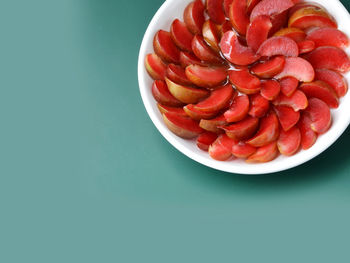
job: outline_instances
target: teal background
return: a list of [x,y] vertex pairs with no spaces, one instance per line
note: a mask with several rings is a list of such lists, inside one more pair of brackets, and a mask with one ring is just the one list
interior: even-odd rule
[[[159,133],[147,115],[140,97],[137,80],[137,55],[144,31],[162,1],[120,0],[47,0],[17,1],[2,0],[0,6],[0,121],[0,262],[8,263],[15,262],[122,262],[270,262],[350,262],[350,190],[350,139],[349,128],[337,142],[317,158],[297,168],[271,175],[261,176],[242,176],[215,171],[192,161],[173,148]],[[346,7],[350,8],[350,1],[343,1]]]

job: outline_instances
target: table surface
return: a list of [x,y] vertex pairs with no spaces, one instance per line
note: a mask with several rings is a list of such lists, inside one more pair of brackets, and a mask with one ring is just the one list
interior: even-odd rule
[[[146,26],[163,1],[117,0],[24,0],[18,1],[3,1],[0,10],[1,53],[0,102],[1,129],[0,146],[0,262],[75,262],[168,262],[350,262],[350,209],[350,138],[348,129],[338,141],[320,156],[294,169],[267,176],[246,176],[223,173],[203,166],[189,159],[173,148],[159,133],[147,115],[140,97],[137,79],[137,61],[138,51]],[[350,1],[342,1],[349,9]]]

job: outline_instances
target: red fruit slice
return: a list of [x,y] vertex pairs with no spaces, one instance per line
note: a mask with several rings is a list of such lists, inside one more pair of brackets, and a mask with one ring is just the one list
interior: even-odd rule
[[163,116],[164,122],[170,131],[171,131],[178,136],[187,139],[191,139],[196,137],[201,133],[203,132],[203,129],[198,126],[198,123],[189,118],[179,115],[172,113],[164,113]]
[[320,99],[326,103],[330,108],[338,108],[339,104],[339,101],[337,96],[334,90],[326,83],[322,81],[318,80],[313,82],[308,83],[304,83],[300,85],[300,90],[304,92],[304,94],[308,97],[314,97]]
[[286,58],[284,67],[282,71],[282,72],[275,76],[275,78],[280,79],[284,78],[285,77],[293,77],[303,82],[309,82],[313,81],[315,73],[313,68],[311,64],[306,60],[302,58],[298,57],[295,58],[291,57],[290,58]]
[[226,17],[229,17],[230,7],[233,1],[234,0],[224,0],[223,6],[224,4],[224,10]]
[[315,43],[313,41],[309,40],[305,40],[297,43],[299,50],[299,54],[302,54],[310,52],[315,49]]
[[225,21],[227,22],[223,22],[225,23],[221,25],[220,32],[220,40],[224,33],[226,33],[228,31],[232,31],[233,29],[230,21],[228,20]]
[[292,39],[296,42],[299,42],[305,40],[306,34],[302,29],[289,27],[287,28],[283,28],[278,31],[273,35],[277,36],[281,36],[288,37]]
[[286,37],[281,37],[275,36],[266,40],[260,47],[257,52],[262,56],[265,56],[270,57],[276,55],[282,55],[288,57],[297,57],[299,53],[299,51],[298,46],[295,41],[290,38]]
[[173,107],[181,106],[184,104],[183,103],[175,98],[169,91],[167,86],[165,82],[161,80],[157,80],[153,82],[152,89],[152,93],[155,100],[161,104],[168,106],[175,106]]
[[171,38],[171,34],[168,32],[161,30],[159,30],[156,34],[153,41],[153,45],[155,53],[161,58],[165,61],[172,63],[178,64],[179,62],[179,58],[180,52],[179,50],[174,43]]
[[209,155],[214,159],[220,161],[225,161],[229,159],[232,155],[231,150],[233,145],[237,143],[237,142],[229,138],[226,134],[221,134],[209,148]]
[[186,52],[180,52],[180,62],[182,67],[187,67],[187,66],[195,64],[196,65],[204,65],[204,63],[202,63],[200,59],[197,58],[194,54]]
[[277,146],[281,154],[288,156],[292,156],[293,155],[299,150],[301,139],[301,135],[300,131],[298,127],[294,127],[288,131],[281,131],[280,134],[279,138],[277,142]]
[[229,109],[224,114],[224,116],[227,122],[236,122],[244,119],[248,113],[249,109],[249,103],[250,105],[249,99],[247,95],[243,94],[243,95],[235,97]]
[[208,96],[209,92],[206,90],[195,88],[188,86],[181,85],[174,82],[167,78],[165,78],[166,83],[168,87],[169,91],[175,98],[184,103],[196,103],[200,100]]
[[171,37],[175,44],[182,50],[188,51],[191,52],[192,50],[191,45],[193,37],[192,33],[189,31],[185,23],[179,20],[180,19],[175,19],[172,24],[170,29]]
[[205,42],[202,36],[198,35],[197,35],[193,38],[192,43],[192,49],[194,54],[201,60],[211,64],[222,64],[223,61],[222,61],[221,57],[214,52]]
[[250,16],[250,20],[253,21],[257,16],[262,15],[272,16],[273,15],[279,14],[287,10],[294,5],[293,1],[289,0],[263,0],[257,4],[252,11]]
[[256,93],[260,91],[260,80],[249,72],[248,70],[242,70],[238,71],[229,71],[229,78],[231,83],[241,92],[247,94],[252,94]]
[[325,10],[314,7],[305,7],[298,10],[291,15],[288,22],[288,26],[291,27],[295,27],[299,28],[304,29],[312,27],[332,27],[337,28],[337,24],[336,22]]
[[289,16],[293,15],[295,12],[303,8],[308,7],[312,7],[316,9],[326,11],[323,6],[315,2],[309,2],[299,1],[296,3],[296,1],[294,1],[296,4],[294,6],[289,9]]
[[300,113],[298,110],[297,112],[292,109],[291,107],[285,106],[274,106],[274,109],[278,117],[278,118],[283,130],[286,131],[290,130],[293,127],[297,124],[300,118]]
[[288,106],[294,109],[294,111],[297,111],[306,109],[308,105],[308,100],[306,96],[302,91],[298,90],[297,90],[289,97],[285,96],[284,94],[280,94],[273,102],[274,105],[281,106]]
[[277,56],[273,58],[271,58],[271,59],[261,63],[254,65],[251,69],[252,73],[260,77],[261,78],[272,78],[283,70],[285,63],[285,58],[282,56]]
[[161,114],[166,113],[173,113],[179,115],[188,117],[187,116],[187,115],[182,107],[173,107],[162,105],[158,103],[157,102],[157,106]]
[[167,68],[166,73],[167,78],[168,78],[174,82],[183,85],[192,85],[192,83],[187,77],[185,73],[185,70],[180,66],[173,64],[169,64]]
[[154,54],[147,54],[145,60],[145,67],[148,73],[151,77],[152,78],[156,80],[164,80],[165,75],[167,66],[166,65],[160,58],[158,55]]
[[250,14],[255,7],[260,1],[261,0],[247,0],[247,13]]
[[204,39],[210,46],[214,51],[219,52],[220,50],[219,44],[220,40],[220,33],[218,28],[211,20],[207,20],[203,25],[202,34]]
[[312,130],[320,134],[325,133],[330,127],[332,119],[331,116],[330,110],[327,104],[321,100],[317,98],[310,98],[309,101],[309,105],[307,109],[305,111],[306,114],[308,114],[312,122],[310,126]]
[[316,141],[317,139],[317,133],[311,129],[311,126],[312,122],[310,117],[306,114],[302,114],[299,122],[298,125],[301,135],[301,145],[302,149],[306,150],[312,147]]
[[196,65],[191,65],[186,68],[186,74],[188,79],[192,81],[196,86],[210,88],[216,87],[222,84],[226,81],[227,77],[227,72],[226,68],[222,67],[207,67]]
[[260,93],[258,93],[250,96],[250,109],[248,113],[250,116],[258,118],[262,117],[268,112],[270,104],[268,100],[261,96]]
[[259,147],[264,146],[274,141],[278,138],[279,134],[279,123],[277,117],[275,113],[271,111],[270,114],[262,118],[260,123],[260,127],[256,135],[252,138],[245,143],[247,143],[255,147]]
[[210,18],[217,24],[223,24],[225,21],[225,16],[223,6],[223,0],[206,0],[206,4],[207,12]]
[[226,133],[226,135],[232,139],[239,141],[251,138],[257,130],[259,122],[258,118],[248,116],[248,117],[243,120],[233,124],[226,126],[221,127]]
[[272,23],[269,17],[267,16],[257,16],[249,25],[247,31],[247,35],[246,37],[248,46],[252,48],[252,50],[256,52],[259,48],[262,43],[267,39],[269,32],[272,27]]
[[334,46],[340,48],[345,48],[349,46],[349,38],[341,31],[335,28],[315,28],[314,30],[310,30],[307,35],[306,39],[308,40],[312,40],[315,44],[316,47],[323,46]]
[[223,56],[229,61],[234,64],[244,66],[251,64],[258,60],[260,57],[250,48],[242,45],[239,41],[236,33],[232,31],[227,31],[223,36],[220,42],[220,45]]
[[198,148],[199,148],[204,151],[208,151],[209,149],[209,147],[217,138],[218,137],[216,133],[209,132],[205,132],[201,134],[200,134],[197,139],[197,144]]
[[196,0],[192,2],[185,8],[183,16],[184,20],[184,21],[187,27],[192,34],[200,34],[202,30],[202,26],[203,26],[205,20],[204,16],[204,12],[205,8],[204,5],[201,0]]
[[204,112],[197,109],[195,107],[193,104],[187,104],[183,109],[188,116],[189,117],[194,120],[196,120],[198,121],[202,119],[210,119],[214,118],[217,114],[217,112]]
[[239,143],[233,145],[232,149],[232,153],[235,157],[239,158],[243,158],[243,159],[247,158],[256,152],[257,148],[243,142],[239,142]]
[[246,34],[247,28],[249,24],[249,18],[247,12],[247,1],[235,0],[233,0],[231,5],[230,8],[229,17],[233,27],[238,33],[244,36]]
[[317,69],[315,72],[315,78],[316,80],[320,80],[325,82],[333,88],[339,98],[344,96],[347,93],[348,87],[347,83],[345,79],[342,75],[337,72],[331,70],[325,69]]
[[231,100],[236,94],[236,93],[233,88],[230,84],[221,87],[211,92],[211,94],[209,97],[195,105],[195,109],[205,112],[211,112],[218,111],[228,106],[228,105]]
[[285,27],[288,21],[288,11],[283,11],[285,12],[271,16],[271,21],[273,26],[272,27],[269,33],[269,36],[272,36],[278,31],[282,28]]
[[262,163],[271,161],[277,157],[278,155],[278,151],[276,141],[275,141],[257,149],[255,153],[247,158],[246,162],[249,163]]
[[319,47],[317,48],[306,56],[306,58],[312,65],[315,69],[323,68],[335,70],[344,73],[349,71],[350,69],[350,61],[347,55],[343,50],[336,47],[331,47],[327,46],[325,47]]
[[261,85],[261,90],[260,92],[261,96],[268,100],[272,100],[276,99],[280,92],[280,85],[277,81],[273,80],[265,80],[267,81],[263,81]]
[[213,132],[216,133],[220,133],[223,131],[217,127],[219,127],[227,124],[227,122],[223,114],[219,116],[213,119],[207,120],[202,119],[199,124],[200,127],[207,131]]
[[293,77],[285,77],[280,80],[281,91],[284,95],[288,97],[292,95],[298,87],[299,83],[298,79],[297,79]]

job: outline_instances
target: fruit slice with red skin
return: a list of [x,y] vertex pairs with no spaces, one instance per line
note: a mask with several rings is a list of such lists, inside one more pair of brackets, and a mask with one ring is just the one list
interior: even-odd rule
[[260,126],[258,131],[254,137],[247,141],[245,142],[255,147],[259,147],[264,146],[274,141],[278,138],[279,134],[279,124],[278,119],[275,113],[271,111],[268,115],[262,118],[260,122]]
[[280,82],[281,92],[286,96],[288,97],[292,95],[298,87],[299,83],[298,79],[297,79],[293,77],[285,77],[280,80]]
[[154,37],[153,44],[154,50],[157,55],[165,61],[168,62],[178,64],[179,62],[179,58],[180,52],[178,48],[176,46],[171,38],[171,34],[170,33],[163,30],[159,30]]
[[192,2],[185,8],[183,16],[184,20],[184,21],[187,27],[192,34],[200,34],[202,30],[202,27],[205,21],[204,14],[205,7],[201,0],[196,0]]
[[299,42],[305,40],[306,36],[306,34],[303,30],[298,28],[289,27],[287,28],[283,28],[278,31],[273,35],[276,36],[281,36],[288,37],[292,39],[296,42]]
[[299,128],[295,126],[288,131],[281,131],[280,134],[279,138],[277,142],[277,146],[279,150],[280,153],[286,156],[291,156],[295,154],[299,149],[301,140],[301,134]]
[[220,30],[220,40],[224,33],[226,33],[228,31],[232,31],[233,29],[230,21],[228,20],[227,20],[221,25]]
[[244,94],[239,96],[235,97],[230,107],[224,114],[224,116],[227,122],[236,122],[244,119],[248,113],[250,104],[249,99],[247,95]]
[[246,162],[249,163],[263,163],[271,161],[277,157],[278,155],[278,150],[277,146],[276,141],[274,141],[264,146],[258,148],[255,153],[247,158]]
[[251,72],[261,78],[272,78],[283,70],[285,64],[285,60],[284,56],[276,56],[266,61],[255,65],[251,68]]
[[338,72],[326,69],[317,69],[315,72],[315,78],[316,80],[320,80],[325,82],[333,88],[339,98],[344,96],[347,93],[348,87],[347,83],[344,77],[340,74]]
[[260,1],[261,0],[247,0],[247,13],[250,14],[255,7]]
[[204,151],[208,151],[209,150],[209,146],[217,139],[218,135],[215,133],[209,132],[205,132],[201,134],[200,134],[197,139],[197,144],[198,148],[199,148]]
[[247,29],[247,32],[246,37],[248,46],[252,48],[252,50],[256,52],[259,48],[262,43],[267,40],[267,39],[269,32],[272,27],[272,23],[269,17],[267,16],[258,16],[250,23]]
[[261,87],[260,84],[261,84],[259,78],[258,78],[251,74],[248,70],[244,70],[236,71],[231,70],[230,72],[229,70],[229,79],[232,84],[241,92],[247,94],[253,94],[259,92]]
[[323,6],[315,2],[304,2],[299,1],[299,2],[294,5],[294,6],[289,9],[289,16],[293,15],[295,12],[303,8],[310,7],[312,7],[318,10],[321,10],[326,11]]
[[293,1],[289,0],[262,0],[256,5],[252,11],[250,16],[250,20],[253,21],[257,16],[262,15],[272,16],[273,15],[279,14],[287,10],[293,6],[295,6],[294,5]]
[[167,86],[165,82],[161,80],[156,80],[153,82],[152,89],[152,94],[155,100],[161,104],[167,106],[171,106],[176,107],[181,106],[184,104],[183,103],[175,98],[169,91]]
[[225,21],[225,15],[223,5],[223,0],[206,0],[206,6],[207,12],[210,18],[217,24],[223,24]]
[[330,110],[327,104],[321,100],[317,98],[310,98],[309,101],[309,105],[307,109],[305,110],[305,114],[308,114],[312,122],[310,126],[312,130],[320,134],[325,133],[330,128],[332,120]]
[[213,132],[216,133],[222,133],[222,130],[219,128],[217,127],[222,126],[227,124],[227,122],[224,116],[224,115],[221,115],[213,119],[207,120],[202,119],[199,124],[200,127],[207,131]]
[[346,34],[339,30],[335,28],[330,28],[326,27],[328,28],[316,28],[312,30],[308,31],[306,39],[308,40],[312,40],[315,44],[316,47],[323,46],[333,46],[344,49],[349,46],[349,39]]
[[229,61],[234,64],[244,66],[251,64],[258,60],[261,57],[258,55],[250,48],[241,44],[236,33],[232,31],[227,31],[223,36],[220,42],[221,51],[224,57]]
[[281,79],[285,77],[293,77],[303,82],[309,82],[313,81],[315,73],[314,70],[313,66],[306,60],[302,58],[298,57],[294,58],[295,57],[289,57],[291,58],[286,58],[285,63],[283,70],[279,74],[274,77],[277,79]]
[[203,132],[203,129],[199,127],[198,123],[191,119],[183,116],[172,113],[164,113],[163,116],[164,122],[169,129],[171,131],[178,136],[185,139],[191,139],[196,137]]
[[337,28],[337,24],[335,20],[324,10],[313,7],[305,7],[298,10],[291,15],[288,22],[288,26],[291,27],[296,27],[302,29],[304,29],[312,27],[330,27]]
[[309,40],[303,40],[305,41],[301,41],[297,43],[299,50],[299,54],[302,54],[310,52],[314,50],[315,48],[315,43],[313,41]]
[[273,15],[271,17],[272,27],[269,33],[270,38],[272,36],[278,31],[282,28],[285,27],[288,21],[288,12],[287,10],[279,14]]
[[182,107],[173,107],[167,106],[157,103],[157,106],[161,114],[166,113],[173,113],[179,115],[188,117],[187,116],[189,115],[187,115]]
[[237,142],[229,138],[226,134],[223,134],[219,136],[209,148],[209,155],[214,159],[220,161],[225,161],[232,157],[232,152],[231,154],[232,147],[233,145],[237,143]]
[[195,85],[200,86],[198,87],[212,88],[216,87],[224,83],[227,79],[227,71],[225,67],[208,67],[196,65],[191,65],[187,67],[186,68],[186,75],[188,79],[192,81]]
[[211,64],[222,64],[223,62],[222,58],[217,54],[207,45],[202,36],[198,35],[197,35],[193,38],[192,43],[192,49],[194,54],[201,60]]
[[164,80],[165,75],[167,67],[165,63],[163,62],[159,56],[153,53],[154,54],[147,54],[145,58],[145,67],[149,75],[155,80]]
[[181,85],[174,82],[167,78],[165,78],[166,83],[168,87],[169,91],[175,98],[184,103],[196,103],[209,95],[209,92],[206,90],[195,88],[194,87]]
[[272,100],[276,99],[280,92],[280,85],[277,81],[273,80],[266,80],[261,83],[261,90],[260,92],[261,96],[268,100]]
[[344,73],[349,71],[350,69],[350,61],[347,54],[341,49],[334,47],[329,46],[325,46],[323,47],[319,47],[317,48],[306,56],[306,58],[312,65],[315,69],[323,68],[335,70]]
[[247,158],[256,152],[257,148],[243,142],[239,142],[239,143],[233,145],[232,149],[232,153],[236,158],[240,158],[245,159]]
[[247,28],[249,24],[249,18],[247,12],[247,2],[245,1],[237,0],[233,0],[231,5],[230,6],[229,16],[231,23],[233,27],[239,34],[243,36],[246,34]]
[[214,51],[219,52],[220,50],[219,44],[220,40],[220,34],[219,29],[211,20],[207,20],[203,25],[202,34],[204,39]]
[[196,109],[203,112],[213,112],[218,111],[228,106],[228,105],[232,99],[237,94],[236,92],[230,84],[226,84],[228,85],[223,86],[212,91],[209,97],[207,98],[195,105],[195,109]]
[[262,56],[266,56],[269,57],[277,55],[282,55],[288,57],[297,57],[299,53],[298,45],[297,45],[295,41],[287,37],[280,36],[273,36],[262,43],[260,47],[257,52],[259,54]]
[[199,121],[199,120],[204,119],[210,119],[214,118],[217,114],[217,112],[204,112],[197,109],[195,107],[193,104],[188,104],[183,108],[188,117],[192,118],[191,119]]
[[221,127],[226,133],[227,136],[237,141],[244,140],[251,138],[257,130],[258,128],[259,123],[259,119],[257,118],[248,116],[244,119],[243,120],[233,124],[226,126]]
[[234,0],[224,0],[223,7],[224,5],[224,10],[226,17],[229,17],[230,7],[233,1]]
[[317,133],[311,129],[311,126],[312,122],[310,117],[306,114],[302,114],[299,121],[298,126],[299,129],[301,134],[301,145],[302,149],[306,150],[312,147],[316,141],[317,139]]
[[193,35],[188,29],[185,23],[179,20],[180,19],[175,19],[172,24],[170,29],[171,37],[174,42],[177,46],[179,49],[191,52],[192,51],[191,42],[192,44]]
[[174,82],[183,85],[192,85],[192,83],[187,77],[185,73],[185,70],[180,66],[173,64],[169,64],[166,71],[166,77],[173,81]]
[[260,95],[260,93],[258,93],[250,96],[250,109],[248,113],[250,116],[258,118],[263,117],[268,111],[270,107],[270,105],[269,101]]
[[304,92],[304,94],[308,97],[314,97],[320,99],[326,103],[330,108],[338,108],[339,106],[339,101],[337,96],[335,92],[332,87],[331,87],[326,83],[322,81],[318,80],[313,82],[308,83],[304,83],[299,86],[300,90]]
[[282,128],[284,131],[288,131],[289,130],[297,124],[300,118],[300,113],[298,110],[297,112],[292,109],[291,107],[285,106],[274,106],[274,109],[277,115]]
[[280,94],[272,103],[275,105],[280,106],[278,105],[284,106],[288,106],[294,109],[294,111],[297,111],[306,109],[308,106],[308,100],[306,96],[302,91],[298,90],[297,90],[289,97],[285,96],[284,94]]
[[182,67],[187,67],[187,66],[195,64],[196,65],[205,65],[205,64],[201,62],[201,60],[197,58],[194,54],[187,52],[180,52],[180,63]]

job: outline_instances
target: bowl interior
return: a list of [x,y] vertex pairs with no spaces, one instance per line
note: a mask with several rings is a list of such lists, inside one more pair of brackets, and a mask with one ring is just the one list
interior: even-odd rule
[[[291,168],[301,164],[315,157],[325,150],[336,141],[345,130],[350,122],[350,95],[349,93],[340,100],[340,105],[338,109],[332,110],[333,123],[329,131],[325,135],[320,135],[314,146],[306,151],[302,150],[293,156],[289,157],[280,156],[271,162],[259,164],[248,164],[241,160],[236,159],[231,161],[221,162],[211,159],[208,153],[197,148],[194,140],[185,140],[178,137],[169,131],[163,122],[162,117],[156,105],[156,102],[152,96],[151,91],[152,80],[148,75],[144,67],[144,59],[146,54],[154,52],[152,43],[154,34],[160,29],[168,31],[172,22],[176,17],[182,20],[182,16],[184,8],[193,0],[167,0],[156,13],[148,27],[142,42],[139,55],[138,68],[139,88],[146,109],[152,121],[164,137],[176,148],[190,158],[204,165],[220,170],[233,173],[248,174],[262,174],[276,172]],[[337,0],[313,0],[324,6],[335,18],[338,23],[338,28],[344,32],[350,37],[350,15],[342,4]],[[348,72],[345,76],[349,84],[350,76]],[[348,48],[347,53],[350,53]]]

